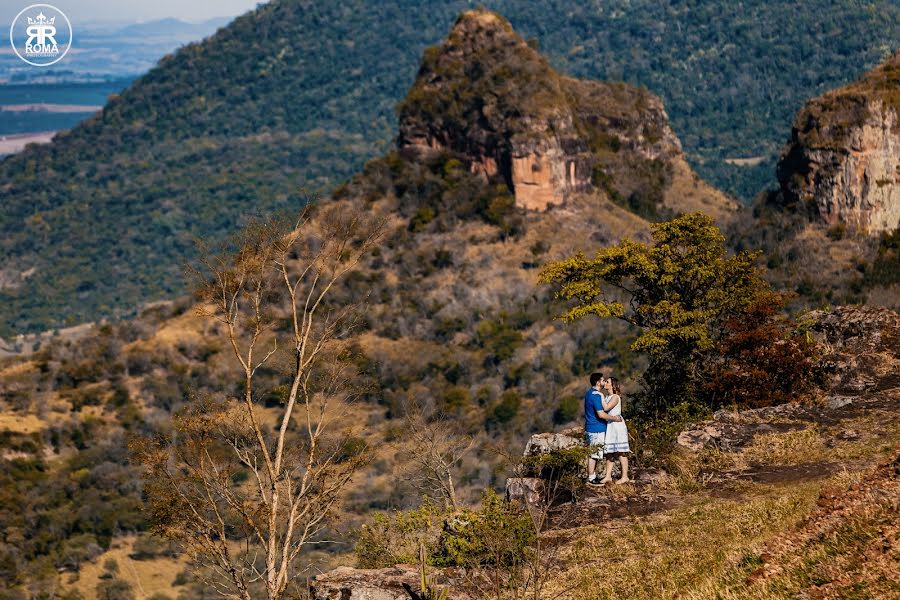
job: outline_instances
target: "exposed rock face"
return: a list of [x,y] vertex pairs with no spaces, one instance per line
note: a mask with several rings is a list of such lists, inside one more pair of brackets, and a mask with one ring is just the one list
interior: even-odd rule
[[[514,194],[517,206],[538,211],[565,202],[572,194],[600,189],[627,199],[634,192],[662,199],[672,181],[673,161],[682,158],[681,144],[671,129],[661,100],[650,93],[625,84],[582,81],[560,75],[497,14],[484,10],[471,10],[460,16],[444,43],[426,50],[417,79],[398,109],[400,120],[398,141],[399,151],[414,155],[446,151],[455,152],[471,171],[503,181]],[[717,197],[714,203],[727,204],[725,197]]]
[[859,230],[873,233],[896,228],[900,222],[900,51],[892,58],[853,84],[828,93],[807,103],[795,120],[791,140],[784,150],[778,168],[778,175],[784,203],[805,207],[814,220],[830,225],[842,223]]
[[816,321],[811,329],[825,352],[823,359],[832,374],[829,402],[837,406],[849,404],[849,400],[867,393],[900,388],[900,315],[890,309],[870,307],[840,307],[830,312],[817,311],[809,316]]
[[506,499],[509,501],[517,501],[522,502],[527,505],[537,505],[543,500],[545,491],[544,480],[536,477],[516,477],[514,478],[508,478],[506,482]]

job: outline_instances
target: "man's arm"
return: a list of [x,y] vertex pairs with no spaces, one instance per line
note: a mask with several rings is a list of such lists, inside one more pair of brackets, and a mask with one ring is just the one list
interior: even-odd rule
[[599,409],[595,411],[598,417],[598,418],[602,419],[606,421],[611,421],[618,422],[623,420],[622,416],[610,415],[605,411]]

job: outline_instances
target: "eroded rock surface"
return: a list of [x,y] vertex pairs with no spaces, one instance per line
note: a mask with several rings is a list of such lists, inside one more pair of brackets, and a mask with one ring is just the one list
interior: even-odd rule
[[785,202],[806,207],[814,219],[828,225],[844,224],[871,233],[895,229],[900,221],[900,98],[900,50],[893,57],[858,81],[809,101],[796,117],[791,140],[784,151],[778,169],[778,177]]
[[577,427],[564,430],[560,432],[550,432],[540,433],[532,435],[526,445],[524,452],[524,456],[531,456],[539,454],[547,454],[552,452],[582,445],[584,445],[584,432],[583,428]]

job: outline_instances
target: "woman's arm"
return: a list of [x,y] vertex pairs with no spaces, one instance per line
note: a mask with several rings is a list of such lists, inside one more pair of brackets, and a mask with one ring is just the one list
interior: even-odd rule
[[602,405],[605,412],[607,412],[611,410],[619,403],[620,399],[619,395],[615,394],[608,396],[608,401],[605,399],[601,400]]

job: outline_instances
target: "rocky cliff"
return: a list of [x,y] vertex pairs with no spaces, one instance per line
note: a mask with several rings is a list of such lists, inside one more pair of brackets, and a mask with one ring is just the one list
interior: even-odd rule
[[844,224],[856,229],[873,233],[896,228],[900,219],[900,75],[900,50],[891,58],[856,82],[809,101],[796,117],[790,141],[784,149],[778,168],[782,202],[807,210],[813,220],[829,225]]
[[[563,203],[575,193],[602,190],[623,205],[651,207],[672,204],[671,208],[683,212],[701,209],[718,217],[733,210],[734,203],[698,179],[684,162],[680,142],[670,127],[662,101],[647,91],[624,84],[578,80],[558,74],[536,50],[520,37],[503,17],[486,10],[471,10],[460,15],[445,41],[426,50],[416,81],[398,108],[400,122],[398,146],[408,157],[449,150],[458,154],[471,172],[502,179],[514,195],[517,206],[538,211]],[[678,187],[680,199],[671,198],[670,190]],[[675,185],[683,179],[688,185]]]

